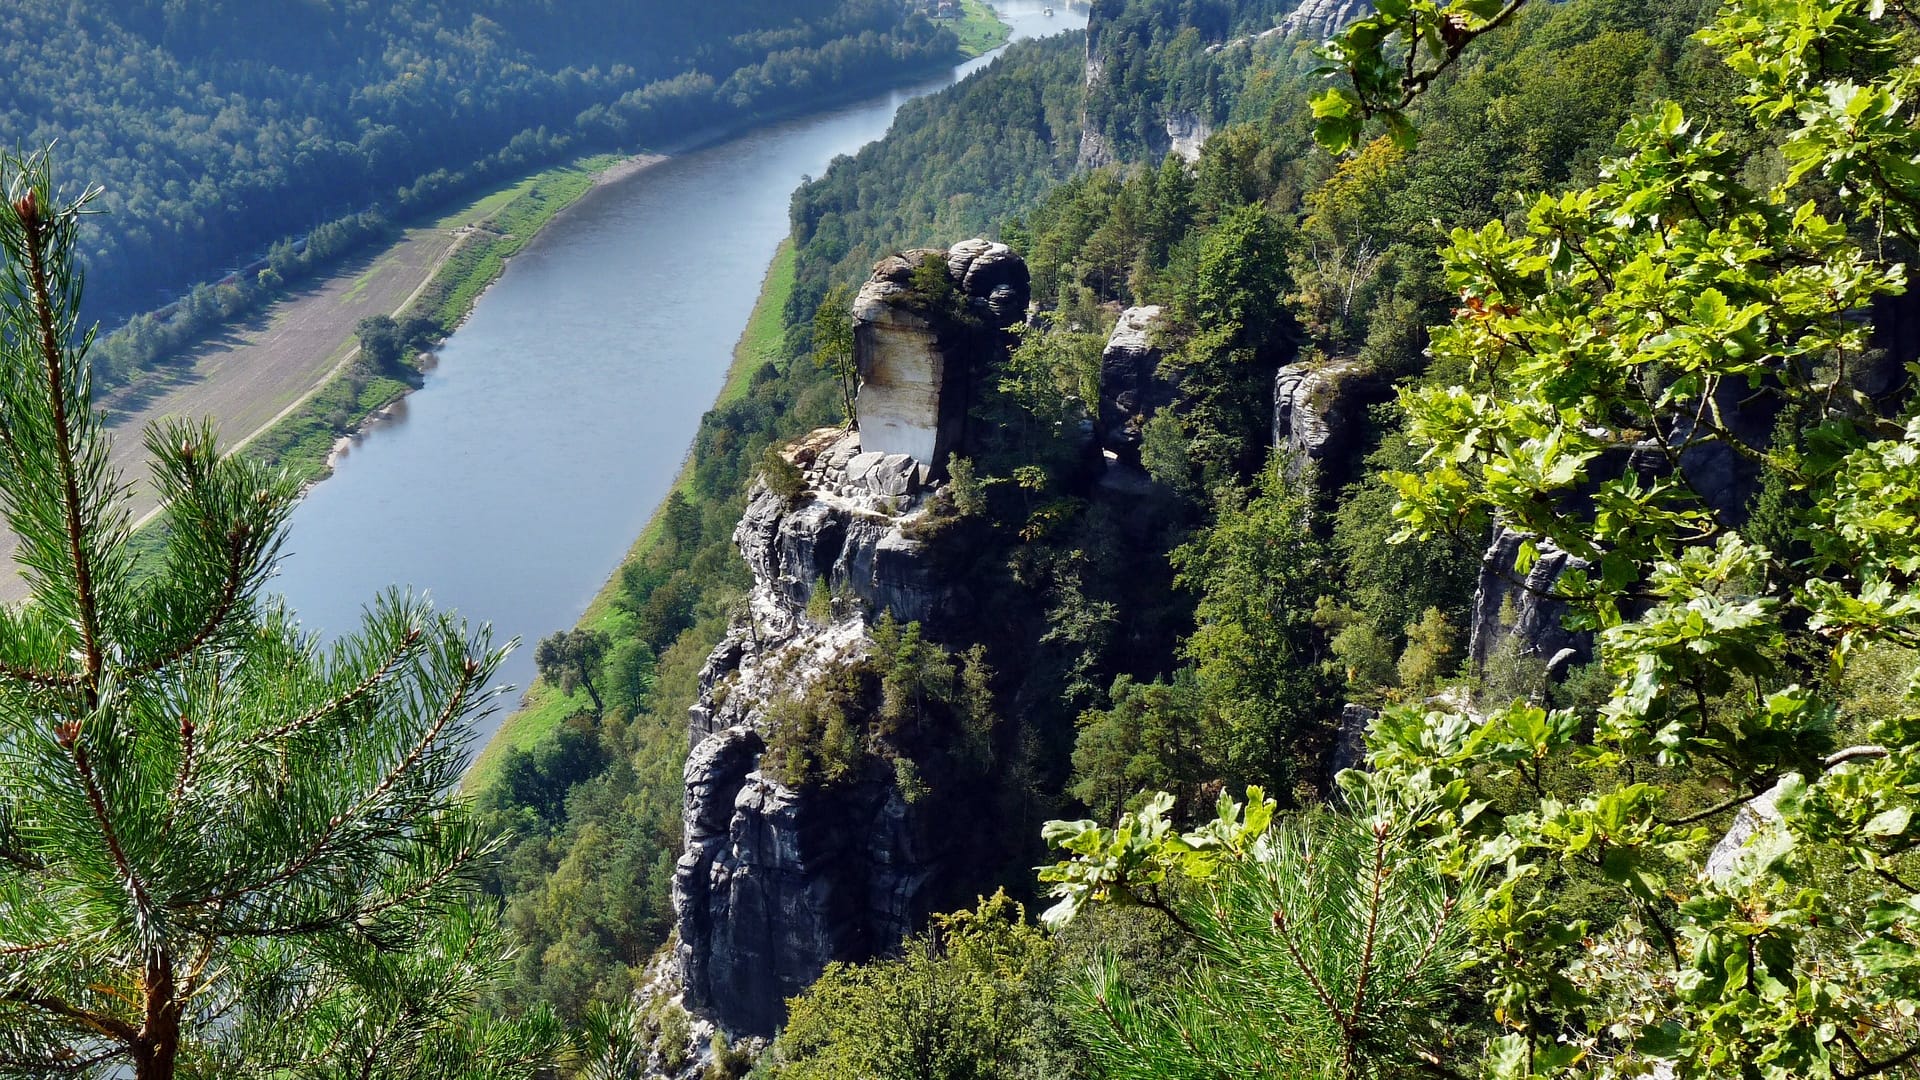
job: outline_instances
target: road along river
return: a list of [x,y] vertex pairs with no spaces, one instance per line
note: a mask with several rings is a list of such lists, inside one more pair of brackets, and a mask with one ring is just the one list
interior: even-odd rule
[[[991,53],[937,79],[837,109],[782,122],[670,160],[594,190],[559,216],[519,254],[442,348],[428,381],[338,459],[333,477],[312,488],[292,518],[280,575],[273,584],[311,630],[334,635],[357,627],[361,606],[395,582],[428,592],[437,604],[494,624],[496,639],[523,638],[500,678],[520,688],[532,682],[534,640],[575,623],[665,495],[723,378],[773,252],[788,230],[789,196],[801,180],[884,134],[902,103],[950,85],[991,61]],[[994,0],[1017,39],[1084,26],[1085,7],[1071,14],[1060,0]],[[497,715],[479,733],[490,738]]]

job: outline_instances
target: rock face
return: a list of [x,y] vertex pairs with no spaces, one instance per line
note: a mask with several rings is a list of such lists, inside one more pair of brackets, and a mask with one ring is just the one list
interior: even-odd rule
[[[932,619],[954,602],[929,574],[920,544],[906,535],[932,495],[923,466],[897,455],[863,450],[860,434],[823,428],[786,450],[806,481],[806,493],[791,501],[757,484],[734,537],[755,578],[745,613],[707,660],[690,720],[692,747],[685,769],[684,851],[676,867],[673,898],[678,925],[677,951],[686,1002],[737,1034],[771,1035],[784,1017],[784,1000],[807,988],[829,961],[865,959],[912,932],[930,909],[950,836],[904,802],[885,767],[830,790],[794,791],[759,771],[765,710],[784,695],[800,693],[825,670],[863,656],[871,644],[868,617],[889,609],[903,619]],[[850,611],[822,625],[807,613],[815,591],[824,584]]]
[[1373,13],[1374,7],[1370,0],[1301,0],[1300,4],[1281,23],[1279,29],[1287,35],[1310,40],[1325,40],[1334,36],[1351,23]]
[[1539,541],[1540,555],[1523,579],[1514,572],[1525,535],[1502,526],[1482,558],[1482,569],[1474,597],[1468,654],[1474,671],[1483,671],[1489,658],[1511,639],[1524,654],[1550,661],[1550,665],[1562,669],[1571,662],[1589,662],[1593,657],[1592,635],[1563,628],[1567,605],[1551,596],[1553,588],[1565,570],[1589,566],[1587,562]]
[[1353,359],[1288,364],[1275,374],[1272,444],[1284,452],[1287,474],[1295,477],[1309,467],[1318,468],[1322,483],[1330,489],[1348,480],[1359,464],[1360,441],[1366,429],[1370,406],[1392,399],[1392,384]]
[[[975,239],[946,250],[911,251],[881,262],[855,302],[855,355],[865,380],[856,403],[861,430],[819,429],[782,451],[803,482],[787,495],[757,483],[733,537],[754,578],[748,601],[700,674],[700,698],[690,711],[683,851],[675,870],[676,960],[685,1004],[735,1034],[772,1035],[784,1018],[785,1000],[807,988],[829,961],[865,959],[895,946],[936,909],[952,905],[968,833],[952,828],[953,801],[936,791],[908,803],[890,765],[871,759],[833,786],[787,787],[761,769],[768,711],[786,697],[802,694],[825,674],[862,659],[872,647],[871,621],[888,611],[901,621],[920,621],[931,637],[967,608],[960,584],[941,577],[917,532],[940,488],[947,453],[963,451],[968,387],[989,354],[1007,344],[1004,329],[1023,317],[1029,300],[1026,266],[1005,246]],[[952,288],[930,299],[925,293],[935,272]]]
[[1197,163],[1206,143],[1213,133],[1211,125],[1197,113],[1191,110],[1176,109],[1166,118],[1165,126],[1171,152],[1177,154],[1189,163]]
[[992,345],[915,284],[915,274],[931,263],[941,269],[957,300],[992,330],[1002,330],[1024,317],[1030,290],[1026,264],[1004,245],[976,238],[948,250],[918,249],[882,260],[855,300],[855,359],[862,381],[857,408],[864,450],[884,456],[903,455],[939,476],[950,453],[963,441],[976,358]]
[[1102,354],[1098,424],[1101,448],[1113,452],[1122,462],[1137,466],[1140,460],[1140,446],[1145,420],[1174,402],[1179,387],[1159,370],[1164,351],[1153,340],[1163,311],[1157,305],[1126,309],[1121,315]]
[[921,833],[926,831],[885,776],[863,780],[824,798],[776,784],[751,767],[763,746],[749,725],[721,730],[698,747],[687,763],[687,848],[676,869],[673,898],[679,918],[679,956],[687,1004],[712,1011],[729,1031],[773,1035],[784,1018],[784,1000],[805,991],[829,961],[864,959],[910,935],[927,911],[922,896],[935,862]]
[[1375,710],[1353,703],[1343,705],[1332,749],[1325,761],[1326,774],[1329,784],[1342,771],[1364,767],[1367,761],[1365,739],[1372,723],[1378,715]]

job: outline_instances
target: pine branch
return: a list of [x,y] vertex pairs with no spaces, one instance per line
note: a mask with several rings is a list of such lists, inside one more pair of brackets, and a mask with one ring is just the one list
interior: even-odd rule
[[448,703],[405,758],[386,775],[380,784],[352,807],[333,816],[310,846],[299,856],[265,879],[249,884],[238,885],[211,895],[176,902],[175,907],[186,908],[228,903],[297,877],[318,862],[342,827],[363,814],[381,799],[424,757],[446,726],[464,712],[466,700],[479,678],[481,665],[470,657],[464,663],[460,681]]
[[194,633],[167,652],[132,664],[125,669],[122,677],[129,680],[147,677],[172,667],[197,651],[215,636],[227,622],[237,603],[247,575],[247,564],[244,533],[237,531],[229,536],[227,570],[220,593],[204,621]]
[[70,689],[80,686],[87,676],[80,674],[54,674],[12,664],[0,663],[0,678],[21,682],[45,689]]
[[64,946],[72,943],[73,937],[69,936],[49,941],[17,946],[0,947],[0,956],[12,956],[23,955]]
[[311,710],[296,719],[278,727],[251,737],[242,744],[246,747],[254,747],[264,743],[281,741],[327,716],[335,714],[365,697],[386,680],[413,651],[423,634],[417,625],[410,625],[399,646],[392,650],[380,667],[346,692]]
[[1354,1021],[1343,1013],[1332,995],[1295,944],[1289,921],[1284,911],[1275,910],[1272,917],[1273,928],[1281,937],[1284,945],[1294,964],[1307,979],[1320,1003],[1336,1021],[1344,1032],[1352,1032]]
[[1366,992],[1373,964],[1373,955],[1376,943],[1384,888],[1389,869],[1386,864],[1388,830],[1385,822],[1376,822],[1372,830],[1375,839],[1368,918],[1359,965],[1353,1004],[1350,1011],[1356,1022],[1363,1011]]
[[47,262],[50,232],[42,215],[51,207],[40,207],[36,192],[31,186],[13,206],[25,234],[30,292],[39,333],[38,345],[46,373],[64,507],[66,534],[75,573],[76,607],[84,654],[86,692],[89,708],[96,704],[103,659],[97,600],[93,592],[92,565],[85,544],[86,523],[75,466],[74,433],[69,419],[62,345],[54,319],[52,292]]
[[142,923],[148,922],[152,906],[147,888],[129,859],[113,821],[82,739],[79,722],[75,721],[61,729],[59,740],[67,746],[95,820],[107,845],[115,866],[136,905]]
[[0,1001],[10,1001],[80,1025],[97,1034],[112,1038],[130,1046],[140,1040],[139,1030],[128,1023],[74,1006],[58,998],[10,992],[0,994]]

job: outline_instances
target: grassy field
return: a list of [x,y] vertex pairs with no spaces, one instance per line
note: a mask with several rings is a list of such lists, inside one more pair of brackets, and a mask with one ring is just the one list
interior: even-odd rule
[[[782,242],[767,272],[753,310],[733,354],[725,382],[715,404],[720,405],[742,398],[750,388],[753,371],[782,356],[784,335],[782,314],[795,285],[795,252],[789,240]],[[584,690],[568,696],[537,678],[526,694],[523,706],[505,720],[463,778],[463,789],[471,793],[484,790],[495,777],[509,749],[531,750],[539,741],[575,712],[589,705]],[[620,578],[616,568],[579,620],[578,627],[601,630],[617,635],[628,615],[613,605]],[[622,564],[644,554],[655,541],[661,522],[657,511],[630,549]],[[675,481],[675,488],[683,487],[689,482],[690,458]]]
[[483,291],[503,272],[506,260],[521,249],[551,218],[594,187],[597,175],[620,160],[616,155],[600,155],[543,172],[482,201],[490,206],[472,238],[444,262],[418,301],[416,310],[450,329],[463,319]]
[[963,17],[952,27],[960,39],[961,52],[969,58],[978,57],[1005,43],[1010,35],[1010,27],[998,19],[985,0],[961,0]]

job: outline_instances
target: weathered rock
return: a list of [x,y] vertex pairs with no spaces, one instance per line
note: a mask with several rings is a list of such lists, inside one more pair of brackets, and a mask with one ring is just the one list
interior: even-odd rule
[[1123,463],[1138,466],[1144,421],[1176,399],[1178,384],[1164,376],[1159,367],[1164,353],[1154,340],[1162,312],[1158,305],[1130,308],[1122,313],[1103,352],[1101,365],[1098,433],[1101,446],[1114,454]]
[[[924,511],[928,470],[904,454],[847,453],[838,441],[816,456],[817,468],[803,472],[809,485],[805,494],[792,504],[763,485],[754,487],[733,538],[755,579],[755,597],[785,620],[799,620],[822,581],[836,595],[855,599],[873,616],[889,611],[903,621],[937,622],[952,599],[952,590],[936,580],[917,542],[906,531]],[[834,432],[841,440],[857,442],[864,434]],[[836,470],[835,460],[848,462]]]
[[1284,452],[1287,474],[1297,476],[1311,466],[1318,471],[1322,483],[1330,489],[1346,482],[1356,472],[1370,407],[1392,398],[1392,383],[1355,359],[1343,359],[1310,363],[1294,363],[1281,368],[1275,375],[1272,444]]
[[[796,792],[754,771],[738,772],[737,754],[702,755],[697,748],[686,775],[689,790],[736,791],[724,833],[690,843],[675,870],[674,900],[681,917],[678,950],[688,1004],[712,1010],[730,1030],[771,1036],[784,1019],[784,1001],[806,989],[830,961],[866,959],[906,936],[927,913],[924,895],[933,861],[915,820],[891,783],[880,777],[829,792]],[[709,741],[730,740],[727,731]]]
[[[683,1002],[736,1034],[772,1035],[784,1016],[784,1000],[806,989],[829,961],[865,959],[896,945],[933,911],[963,900],[947,892],[969,860],[955,854],[972,839],[949,826],[955,798],[928,787],[909,805],[891,767],[877,757],[834,785],[791,789],[759,769],[768,711],[782,699],[805,694],[825,674],[859,663],[873,644],[869,622],[884,613],[922,624],[935,641],[944,621],[965,610],[958,583],[936,572],[919,530],[941,484],[933,468],[959,443],[972,367],[1006,344],[1002,328],[1023,317],[1029,299],[1026,267],[1006,246],[976,239],[946,251],[912,250],[879,263],[856,303],[856,354],[865,380],[857,401],[861,430],[818,429],[781,451],[800,472],[802,487],[784,494],[756,484],[733,537],[754,579],[746,604],[700,674],[698,702],[691,708],[684,851],[676,866],[673,890]],[[962,319],[915,288],[936,268],[971,311]]]
[[1567,630],[1563,624],[1568,605],[1553,596],[1554,587],[1565,570],[1588,567],[1587,561],[1566,554],[1545,541],[1535,541],[1540,554],[1524,578],[1516,572],[1521,546],[1527,538],[1520,533],[1501,526],[1484,554],[1471,615],[1469,654],[1473,670],[1483,671],[1489,658],[1511,640],[1524,655],[1548,659],[1563,672],[1573,663],[1591,661],[1594,652],[1591,634]]
[[1784,792],[1787,781],[1782,780],[1758,796],[1741,805],[1727,831],[1711,850],[1703,867],[1703,876],[1710,881],[1725,882],[1736,867],[1741,854],[1751,837],[1783,821],[1778,809],[1778,800]]
[[[938,581],[920,542],[907,534],[931,498],[925,467],[904,454],[865,450],[859,433],[822,428],[785,450],[805,480],[805,490],[790,499],[757,484],[734,536],[755,581],[744,613],[709,657],[689,719],[692,747],[686,768],[685,848],[676,866],[673,891],[684,1001],[736,1034],[772,1035],[783,1018],[785,999],[802,991],[834,960],[859,960],[891,947],[919,926],[936,902],[936,888],[952,877],[954,831],[934,828],[932,809],[910,807],[902,800],[890,769],[875,762],[867,775],[829,789],[791,790],[759,771],[766,711],[783,697],[801,694],[822,674],[858,660],[872,645],[867,619],[885,611],[934,626],[953,603],[951,586]],[[836,598],[837,615],[823,625],[810,602],[823,581]]]
[[1283,34],[1309,40],[1326,40],[1336,35],[1352,22],[1372,14],[1374,7],[1370,0],[1301,0],[1300,4],[1282,21],[1279,28]]
[[935,890],[949,875],[960,834],[940,827],[932,812],[905,804],[889,768],[877,763],[849,784],[796,791],[759,772],[765,708],[784,695],[801,693],[820,674],[860,656],[872,643],[865,622],[856,614],[823,628],[781,619],[783,608],[756,595],[755,612],[765,618],[733,629],[701,673],[701,703],[693,712],[695,740],[685,771],[685,848],[676,866],[672,895],[678,930],[677,954],[688,1007],[704,1011],[736,1034],[772,1035],[784,1017],[784,1000],[804,990],[834,960],[863,960],[891,948],[916,928],[944,897]]
[[1197,163],[1203,149],[1213,132],[1211,124],[1197,113],[1186,109],[1175,109],[1170,112],[1165,121],[1165,127],[1171,151],[1190,163]]
[[856,405],[864,450],[888,455],[903,454],[928,467],[931,476],[942,475],[949,454],[961,448],[968,414],[968,392],[975,369],[1000,343],[950,315],[913,286],[914,273],[930,263],[938,263],[961,300],[992,328],[1004,329],[1024,316],[1031,286],[1025,263],[1003,244],[973,239],[950,250],[916,249],[882,260],[855,299],[855,359],[862,381]]

